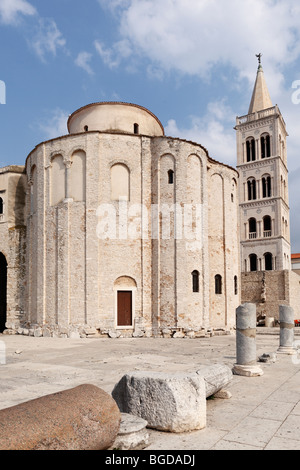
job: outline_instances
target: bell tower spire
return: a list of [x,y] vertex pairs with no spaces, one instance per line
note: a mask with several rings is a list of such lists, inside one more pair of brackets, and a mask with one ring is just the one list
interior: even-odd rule
[[265,79],[264,72],[261,64],[261,60],[262,54],[260,53],[255,56],[258,58],[259,65],[258,66],[256,81],[255,83],[251,101],[248,112],[248,114],[254,113],[266,109],[273,107],[273,106],[268,89]]

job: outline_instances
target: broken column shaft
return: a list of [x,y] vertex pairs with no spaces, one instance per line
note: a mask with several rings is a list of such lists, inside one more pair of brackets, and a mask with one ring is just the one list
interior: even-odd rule
[[295,354],[296,350],[294,346],[294,312],[292,308],[288,306],[284,305],[280,305],[279,308],[280,335],[280,345],[277,352],[285,354]]
[[237,362],[234,366],[233,372],[237,375],[252,376],[258,376],[263,374],[263,372],[257,364],[256,349],[256,305],[251,303],[244,303],[236,309],[236,358]]

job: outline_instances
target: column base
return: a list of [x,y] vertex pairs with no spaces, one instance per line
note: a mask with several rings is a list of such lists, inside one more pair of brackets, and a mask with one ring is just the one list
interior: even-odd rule
[[243,365],[235,364],[233,368],[233,374],[238,375],[250,377],[254,377],[263,375],[263,372],[261,368],[257,365]]
[[281,354],[292,355],[296,354],[297,353],[297,349],[294,347],[288,346],[279,346],[278,350],[277,348],[277,353]]

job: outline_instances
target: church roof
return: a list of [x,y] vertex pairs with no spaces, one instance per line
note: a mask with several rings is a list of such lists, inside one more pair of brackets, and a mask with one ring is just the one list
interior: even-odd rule
[[266,109],[273,107],[273,105],[269,93],[266,83],[262,66],[259,63],[256,80],[249,109],[248,114],[250,114]]

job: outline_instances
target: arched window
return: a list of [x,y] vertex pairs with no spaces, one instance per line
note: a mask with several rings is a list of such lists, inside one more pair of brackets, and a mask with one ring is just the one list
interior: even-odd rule
[[174,172],[173,170],[169,170],[168,173],[168,182],[169,184],[173,184],[174,182]]
[[273,268],[273,258],[271,253],[266,253],[264,254],[265,266],[265,270],[272,270]]
[[134,123],[134,134],[139,134],[139,125],[136,123]]
[[246,144],[247,158],[247,162],[254,161],[256,160],[255,142],[255,139],[252,137],[251,137],[247,139]]
[[199,292],[199,272],[196,270],[195,269],[192,273],[192,284],[193,292]]
[[267,175],[262,178],[262,190],[263,198],[271,197],[271,177],[268,175]]
[[271,217],[269,216],[265,216],[263,219],[263,225],[264,233],[264,237],[271,237],[272,233],[272,229],[271,224],[272,224]]
[[234,295],[237,295],[238,293],[238,277],[236,276],[234,276]]
[[257,236],[257,223],[255,218],[250,218],[249,221],[249,238],[252,239],[256,238]]
[[88,127],[86,124],[84,127],[84,131],[87,132],[88,132]]
[[222,276],[220,275],[216,275],[215,278],[215,294],[222,294]]
[[261,136],[261,158],[267,158],[271,156],[270,137],[270,135],[269,134],[265,134]]
[[72,167],[69,188],[70,193],[70,197],[72,197],[74,201],[86,201],[86,156],[85,152],[81,150],[76,150],[73,154],[71,158],[72,163]]
[[111,200],[115,200],[117,201],[121,200],[125,201],[129,201],[130,197],[130,172],[127,166],[121,163],[117,163],[111,167]]
[[250,262],[250,270],[251,272],[256,271],[257,271],[257,255],[255,254],[250,254],[249,258]]
[[248,200],[256,200],[256,180],[253,178],[252,178],[247,181],[248,195]]
[[4,205],[3,200],[0,196],[0,215],[3,215],[4,211]]

